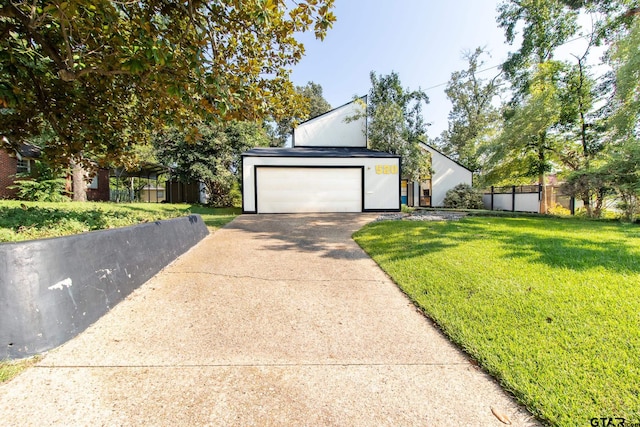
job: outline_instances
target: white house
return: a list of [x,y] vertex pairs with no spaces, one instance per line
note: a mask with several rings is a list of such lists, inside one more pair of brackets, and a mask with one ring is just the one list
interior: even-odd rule
[[300,124],[294,131],[291,148],[255,148],[242,154],[242,183],[243,213],[347,212],[399,211],[401,206],[400,197],[400,156],[368,149],[365,135],[366,115],[361,113],[359,119],[351,121],[344,120],[364,111],[361,103],[351,102]]
[[[366,117],[364,103],[354,101],[300,124],[293,132],[292,148],[255,148],[242,154],[242,205],[244,213],[349,212],[399,211],[402,203],[411,206],[440,207],[448,190],[461,183],[472,184],[472,172],[430,146],[420,143],[421,148],[431,153],[432,178],[420,183],[410,183],[402,179],[401,162],[400,156],[368,149],[366,135]],[[345,120],[357,116],[358,120]]]
[[420,147],[431,155],[431,162],[432,174],[430,178],[422,182],[407,182],[406,180],[402,182],[402,203],[409,206],[424,207],[443,207],[446,193],[457,185],[463,183],[472,185],[472,171],[461,165],[427,144],[420,143]]

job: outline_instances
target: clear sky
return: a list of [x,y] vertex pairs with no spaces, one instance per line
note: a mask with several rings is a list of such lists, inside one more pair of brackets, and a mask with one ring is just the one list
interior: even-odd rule
[[[496,21],[498,0],[336,0],[334,10],[337,20],[323,42],[315,40],[312,34],[306,34],[301,38],[307,50],[301,62],[293,68],[292,79],[295,85],[304,85],[310,80],[323,86],[324,97],[334,108],[349,102],[354,95],[361,96],[367,94],[370,88],[369,72],[374,71],[379,75],[385,75],[393,71],[397,72],[404,87],[425,89],[431,101],[423,111],[426,122],[433,123],[428,129],[429,138],[434,138],[447,128],[447,116],[452,106],[443,92],[452,72],[465,69],[467,64],[462,57],[462,52],[472,50],[479,46],[486,47],[493,57],[486,59],[485,68],[496,66],[505,60],[509,51],[518,48],[506,45],[503,30],[497,26]],[[499,71],[495,68],[481,74],[481,78],[491,78]]]

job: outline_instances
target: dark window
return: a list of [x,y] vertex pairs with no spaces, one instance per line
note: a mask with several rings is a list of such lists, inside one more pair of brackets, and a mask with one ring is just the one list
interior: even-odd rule
[[31,169],[31,163],[29,159],[25,159],[21,160],[17,160],[17,173],[30,173]]

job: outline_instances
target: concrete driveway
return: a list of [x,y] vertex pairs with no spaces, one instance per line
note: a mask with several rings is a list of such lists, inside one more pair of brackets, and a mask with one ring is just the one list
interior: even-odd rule
[[155,425],[272,426],[505,426],[491,411],[506,415],[514,425],[538,425],[536,421],[450,343],[424,318],[381,270],[350,238],[353,232],[376,217],[371,214],[316,214],[312,215],[244,215],[208,237],[149,281],[78,337],[46,355],[43,360],[9,383],[0,385],[0,425],[120,426]]

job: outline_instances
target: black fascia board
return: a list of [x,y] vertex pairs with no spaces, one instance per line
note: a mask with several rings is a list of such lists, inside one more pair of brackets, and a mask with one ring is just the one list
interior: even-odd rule
[[313,148],[309,147],[287,148],[278,148],[265,147],[261,148],[255,148],[241,154],[244,157],[308,157],[312,158],[327,157],[337,157],[342,158],[363,157],[398,158],[401,156],[393,154],[362,148],[330,147],[325,148],[317,147]]

